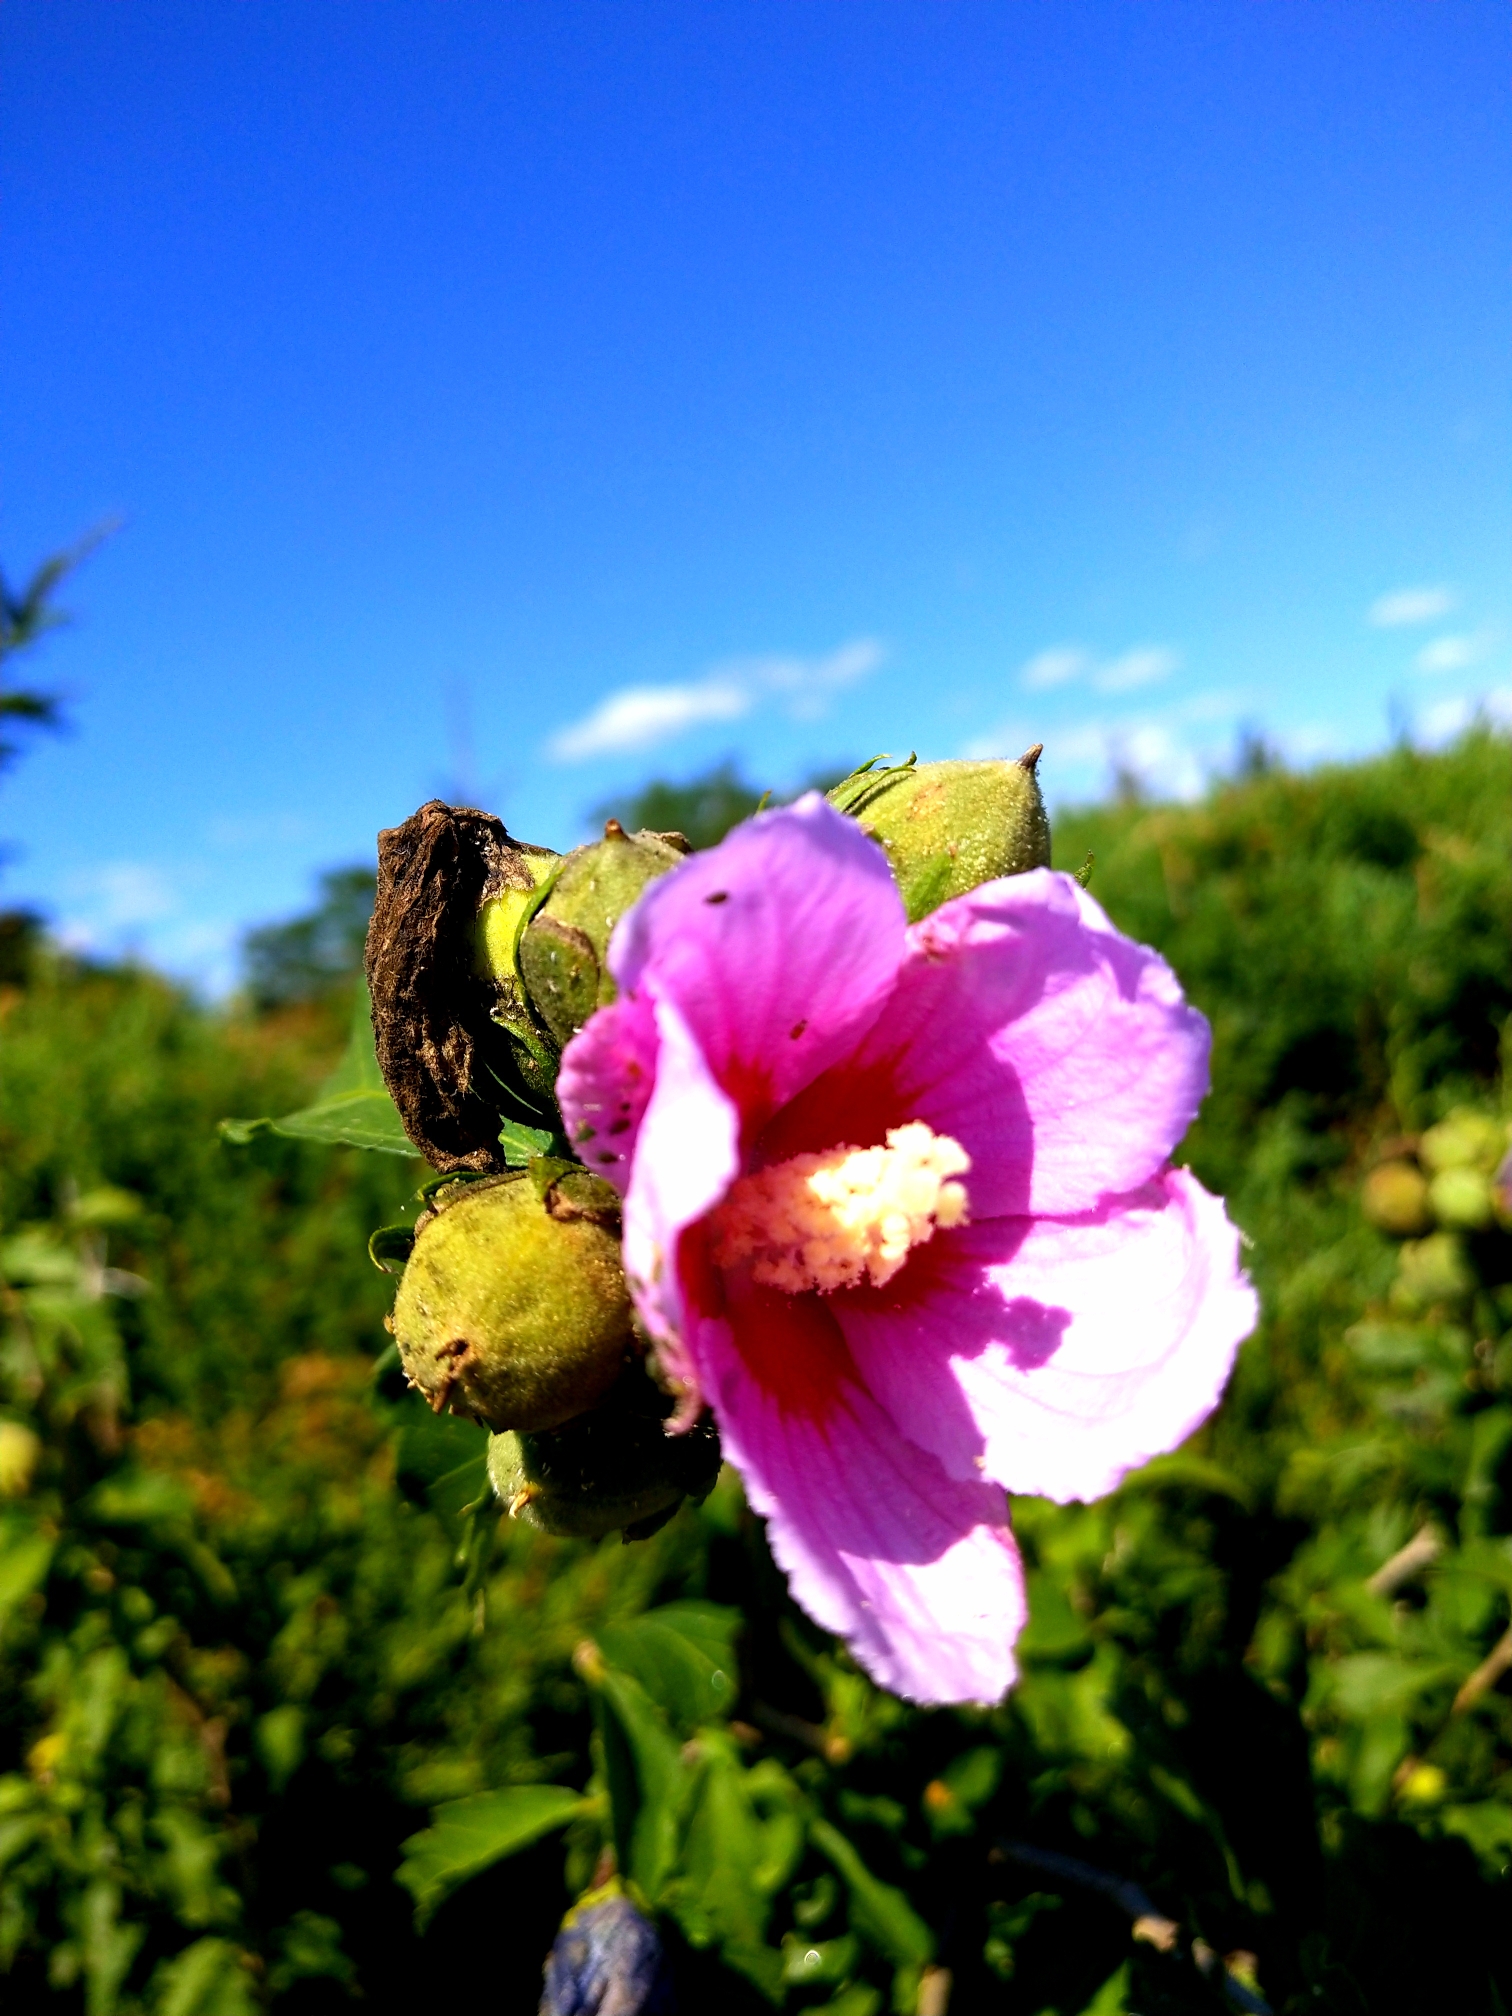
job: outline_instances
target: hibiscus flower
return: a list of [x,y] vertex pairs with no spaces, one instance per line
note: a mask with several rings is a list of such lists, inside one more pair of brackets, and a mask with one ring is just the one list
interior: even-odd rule
[[609,958],[620,996],[593,1016],[565,1051],[557,1092],[577,1150],[623,1192],[625,1269],[663,1376],[681,1395],[673,1432],[709,1407],[798,1602],[884,1686],[920,1702],[997,1701],[1016,1676],[1012,1645],[1026,1617],[1021,1564],[1008,1524],[1006,1491],[1074,1501],[1105,1494],[1133,1467],[1181,1442],[1213,1409],[1257,1309],[1223,1205],[1169,1159],[1206,1094],[1209,1030],[1160,956],[1120,935],[1075,879],[1045,869],[987,883],[909,928],[882,850],[857,825],[816,795],[757,817],[654,883],[617,927]]

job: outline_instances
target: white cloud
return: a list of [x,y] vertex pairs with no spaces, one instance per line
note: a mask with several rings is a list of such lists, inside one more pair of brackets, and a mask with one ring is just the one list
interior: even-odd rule
[[1442,585],[1398,589],[1382,595],[1370,606],[1367,620],[1375,627],[1389,628],[1420,624],[1443,616],[1455,607],[1457,598],[1451,589]]
[[1189,798],[1200,795],[1212,770],[1219,768],[1231,752],[1235,729],[1252,713],[1252,698],[1231,690],[1211,689],[1189,696],[1154,713],[1104,714],[1059,728],[1040,724],[1031,734],[1027,723],[1015,718],[969,744],[962,753],[975,760],[1010,757],[1035,740],[1044,740],[1045,750],[1039,774],[1049,797],[1062,802],[1099,793],[1121,772],[1136,774],[1155,796]]
[[1477,634],[1451,634],[1434,639],[1419,652],[1415,661],[1419,672],[1434,675],[1461,670],[1477,663],[1486,656],[1493,639],[1485,632]]
[[738,719],[750,710],[750,692],[731,682],[713,679],[681,685],[645,686],[621,689],[576,723],[558,732],[548,743],[548,753],[558,762],[578,762],[605,755],[629,753],[654,746],[702,723]]
[[883,661],[883,649],[875,639],[852,639],[828,653],[808,658],[791,654],[770,654],[729,661],[711,670],[702,680],[679,684],[627,687],[609,695],[599,706],[549,739],[546,749],[554,761],[569,763],[648,750],[699,725],[741,719],[764,701],[778,700],[792,719],[809,720],[823,715],[833,695],[865,677]]
[[1166,647],[1150,646],[1131,649],[1101,665],[1093,675],[1092,684],[1099,692],[1114,694],[1135,690],[1162,681],[1180,664],[1179,655]]
[[130,861],[107,862],[74,878],[69,885],[69,912],[63,928],[72,943],[91,946],[118,935],[131,933],[176,914],[179,906],[178,894],[168,876],[157,867]]
[[1087,676],[1095,691],[1113,694],[1136,690],[1167,677],[1180,663],[1180,655],[1166,646],[1150,645],[1131,648],[1112,658],[1100,660],[1081,647],[1067,644],[1046,648],[1027,660],[1020,671],[1019,684],[1024,691],[1041,692],[1052,690]]
[[1418,738],[1432,747],[1452,740],[1471,724],[1476,712],[1475,702],[1468,696],[1457,696],[1438,702],[1426,709],[1417,721]]
[[1086,652],[1075,646],[1058,646],[1042,650],[1029,659],[1021,669],[1020,685],[1026,691],[1046,691],[1070,682],[1079,676],[1092,662]]
[[1473,695],[1465,694],[1444,699],[1425,709],[1416,722],[1416,738],[1429,747],[1435,747],[1453,740],[1480,718],[1504,729],[1512,726],[1512,687],[1503,687]]

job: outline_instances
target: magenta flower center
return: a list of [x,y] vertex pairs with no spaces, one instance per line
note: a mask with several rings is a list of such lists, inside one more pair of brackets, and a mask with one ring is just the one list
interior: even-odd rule
[[885,1147],[842,1145],[820,1153],[804,1153],[741,1177],[709,1218],[712,1259],[721,1269],[745,1269],[754,1283],[792,1294],[884,1285],[900,1271],[912,1249],[930,1240],[937,1230],[967,1222],[967,1190],[956,1178],[970,1169],[970,1157],[958,1141],[916,1121],[888,1131]]

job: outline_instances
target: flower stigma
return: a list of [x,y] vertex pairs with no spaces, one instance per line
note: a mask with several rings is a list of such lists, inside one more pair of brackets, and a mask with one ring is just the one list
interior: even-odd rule
[[951,1179],[971,1169],[971,1159],[959,1142],[916,1121],[888,1131],[885,1147],[841,1145],[827,1151],[805,1153],[739,1178],[711,1216],[712,1258],[719,1268],[745,1267],[754,1283],[792,1294],[884,1285],[902,1268],[911,1250],[931,1239],[937,1228],[953,1228],[967,1222],[968,1197],[964,1185]]

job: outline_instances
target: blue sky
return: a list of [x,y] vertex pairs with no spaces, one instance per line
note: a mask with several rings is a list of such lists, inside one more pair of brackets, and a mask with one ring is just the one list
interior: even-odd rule
[[1011,754],[1040,739],[1051,800],[1090,796],[1122,760],[1163,790],[1190,794],[1251,724],[1301,761],[1449,734],[1479,706],[1512,713],[1512,15],[1496,0],[1260,5],[1248,0],[776,0],[555,4],[555,0],[6,0],[0,11],[0,248],[3,254],[0,558],[11,578],[108,514],[123,522],[70,591],[76,619],[32,664],[68,695],[73,729],[0,779],[1,902],[34,902],[77,944],[137,951],[215,987],[230,979],[240,930],[303,905],[319,868],[371,856],[373,833],[437,792],[488,803],[524,838],[570,845],[593,807],[654,773],[686,776],[727,754],[776,787],[874,750]]

